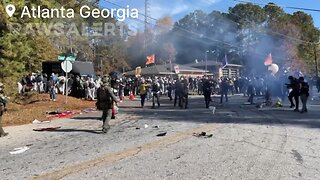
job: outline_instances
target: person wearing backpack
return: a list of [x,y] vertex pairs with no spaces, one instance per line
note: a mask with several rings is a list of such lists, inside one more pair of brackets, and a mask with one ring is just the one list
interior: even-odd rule
[[300,98],[303,106],[301,111],[300,112],[302,113],[307,112],[307,102],[309,95],[309,87],[308,83],[304,81],[304,77],[299,77],[299,82]]
[[111,86],[110,88],[109,78],[108,76],[104,76],[101,81],[102,83],[100,87],[98,88],[97,93],[97,100],[96,105],[98,110],[102,110],[103,111],[102,115],[102,119],[103,123],[102,130],[103,133],[107,133],[110,128],[109,121],[111,120],[112,116],[112,110],[114,102],[117,104],[117,100],[116,97],[113,92]]
[[153,101],[152,105],[153,103],[152,107],[154,110],[155,106],[155,100],[157,101],[158,107],[159,109],[160,105],[160,82],[159,84],[158,80],[154,80],[153,84],[152,85],[152,89],[151,87],[152,91],[152,95],[153,93],[152,98],[152,103]]
[[3,95],[4,91],[3,92],[4,86],[0,81],[0,137],[3,137],[8,135],[8,133],[5,133],[2,127],[2,117],[4,113],[6,110],[6,105],[8,101],[8,98]]

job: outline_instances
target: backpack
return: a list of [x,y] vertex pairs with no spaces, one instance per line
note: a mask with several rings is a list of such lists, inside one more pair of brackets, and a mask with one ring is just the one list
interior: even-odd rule
[[96,106],[98,110],[109,109],[111,109],[112,105],[111,95],[107,89],[105,88],[107,87],[100,86],[102,87],[98,88],[97,93],[97,97],[98,97],[97,99]]

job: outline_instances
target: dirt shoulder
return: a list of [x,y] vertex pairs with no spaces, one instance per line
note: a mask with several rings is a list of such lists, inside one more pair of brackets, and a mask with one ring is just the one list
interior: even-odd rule
[[4,114],[3,119],[3,125],[8,126],[19,125],[31,123],[33,120],[37,119],[41,121],[49,119],[47,112],[53,111],[57,111],[61,112],[68,111],[80,112],[82,110],[87,108],[91,108],[95,107],[95,101],[87,101],[70,97],[69,96],[67,100],[67,104],[65,104],[65,96],[58,95],[56,103],[49,100],[49,94],[38,94],[40,95],[35,95],[30,99],[30,103],[25,105],[18,104],[14,103],[8,103],[8,111]]

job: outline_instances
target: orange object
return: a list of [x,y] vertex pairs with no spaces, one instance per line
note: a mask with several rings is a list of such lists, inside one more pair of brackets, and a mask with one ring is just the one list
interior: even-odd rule
[[272,57],[271,52],[265,61],[264,64],[266,66],[267,66],[271,65],[273,62],[273,61]]

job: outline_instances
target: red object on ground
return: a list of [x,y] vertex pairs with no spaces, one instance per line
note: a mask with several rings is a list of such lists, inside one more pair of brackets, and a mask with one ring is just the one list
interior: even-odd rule
[[129,98],[131,101],[134,100],[134,95],[131,93]]
[[125,96],[122,96],[122,101],[126,100],[125,99]]
[[50,118],[61,118],[70,117],[76,114],[76,113],[68,111],[69,112],[64,112],[62,113],[49,116],[47,117]]
[[61,126],[57,126],[56,127],[52,127],[40,128],[36,128],[32,130],[34,131],[53,131],[61,128]]

